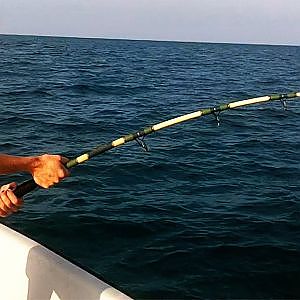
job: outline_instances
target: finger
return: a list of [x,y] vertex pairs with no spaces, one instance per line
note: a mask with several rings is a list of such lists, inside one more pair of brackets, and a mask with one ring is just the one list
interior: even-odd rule
[[69,160],[69,159],[63,156],[62,157],[61,155],[60,160],[63,165],[66,165]]
[[7,184],[0,187],[0,192],[1,192],[5,191],[9,189],[9,184]]
[[42,178],[38,176],[33,176],[33,178],[36,184],[40,186],[41,187],[46,189],[50,187],[50,180],[44,180],[46,179],[42,177]]
[[39,184],[38,185],[45,189],[50,188],[48,187],[52,187],[50,186],[52,185],[47,182],[40,181],[35,183]]
[[17,183],[15,182],[13,182],[9,184],[9,189],[7,191],[7,195],[11,202],[16,206],[20,206],[24,203],[23,202],[22,198],[17,198],[15,194],[14,195],[14,191],[17,187]]
[[1,209],[0,210],[0,217],[4,217],[8,216],[8,213]]
[[70,175],[70,173],[65,167],[61,167],[63,168],[59,169],[58,173],[58,177],[60,178],[64,178]]
[[6,213],[8,213],[10,209],[9,210],[9,206],[8,208],[5,203],[7,200],[4,199],[8,196],[5,195],[5,192],[1,192],[0,199],[0,209]]
[[7,193],[7,195],[11,202],[14,206],[17,211],[18,207],[22,205],[23,204],[23,200],[21,198],[17,198],[13,191],[12,190],[8,190]]
[[8,190],[4,192],[2,192],[1,196],[2,204],[1,209],[6,211],[7,212],[14,211],[12,212],[17,211],[17,208],[11,200],[10,198],[16,198],[12,191]]

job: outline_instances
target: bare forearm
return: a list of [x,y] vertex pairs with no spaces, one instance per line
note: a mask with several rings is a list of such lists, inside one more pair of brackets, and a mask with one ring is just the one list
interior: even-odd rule
[[0,174],[16,173],[21,172],[26,172],[30,173],[37,184],[45,188],[47,188],[58,182],[65,177],[69,175],[69,171],[65,168],[64,164],[69,160],[59,155],[52,155],[46,154],[39,156],[24,157],[18,156],[13,156],[5,154],[0,154]]
[[35,157],[25,157],[8,155],[4,154],[0,154],[0,174],[5,174],[23,172],[27,172],[31,173],[33,167],[35,163],[36,159]]

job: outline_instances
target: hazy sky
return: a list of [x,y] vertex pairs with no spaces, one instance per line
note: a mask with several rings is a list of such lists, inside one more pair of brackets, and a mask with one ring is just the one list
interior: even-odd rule
[[228,42],[251,43],[284,44],[293,44],[300,45],[300,0],[0,0],[0,33],[93,37],[143,39],[194,41]]

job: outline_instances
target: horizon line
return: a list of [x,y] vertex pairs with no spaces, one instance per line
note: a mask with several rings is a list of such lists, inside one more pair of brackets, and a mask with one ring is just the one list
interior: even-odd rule
[[141,38],[119,37],[107,37],[91,36],[69,35],[58,35],[44,34],[40,34],[8,33],[0,33],[0,36],[23,36],[36,37],[63,38],[86,39],[93,39],[112,40],[135,41],[158,42],[163,42],[186,43],[192,43],[215,44],[232,44],[241,45],[274,46],[278,46],[299,47],[300,44],[273,43],[261,42],[240,42],[218,41],[207,41],[185,40],[158,39],[146,38]]

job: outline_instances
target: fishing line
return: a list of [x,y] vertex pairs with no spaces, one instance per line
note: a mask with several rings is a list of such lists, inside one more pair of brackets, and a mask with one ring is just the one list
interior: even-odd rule
[[[83,163],[96,156],[134,140],[146,151],[150,151],[144,140],[145,136],[157,131],[191,120],[212,114],[215,116],[218,126],[220,125],[220,113],[226,110],[234,109],[245,106],[264,103],[279,100],[283,106],[285,111],[287,108],[287,99],[291,99],[300,97],[300,92],[295,92],[293,93],[272,95],[231,102],[229,103],[200,110],[170,119],[145,128],[134,133],[128,134],[113,141],[105,144],[99,145],[89,151],[82,154],[68,161],[65,166],[69,169]],[[22,197],[26,194],[34,190],[37,186],[33,179],[24,182],[17,187],[15,191],[16,197]]]

